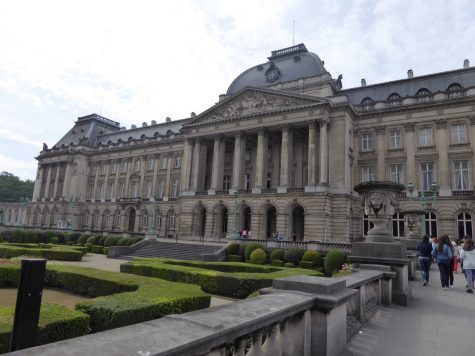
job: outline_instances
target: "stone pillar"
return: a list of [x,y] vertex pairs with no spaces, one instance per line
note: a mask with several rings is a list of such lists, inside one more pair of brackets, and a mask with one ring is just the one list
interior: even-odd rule
[[281,153],[280,172],[280,183],[278,189],[278,193],[287,193],[287,189],[289,186],[289,177],[291,166],[293,162],[291,158],[293,156],[292,153],[293,139],[292,134],[288,125],[284,125],[282,129]]
[[436,121],[437,135],[438,163],[437,164],[438,174],[435,178],[438,182],[439,188],[439,192],[440,196],[451,196],[452,194],[450,184],[450,174],[451,170],[449,166],[448,152],[447,131],[447,120],[440,120]]
[[376,179],[380,181],[387,181],[385,170],[385,155],[386,151],[385,138],[385,127],[376,127],[376,141],[377,163],[377,172]]
[[156,194],[157,190],[157,180],[159,164],[158,157],[153,156],[154,162],[154,169],[152,181],[152,196],[153,198]]
[[58,163],[56,166],[55,179],[53,189],[53,199],[56,198],[57,198],[58,192],[59,178],[60,170],[60,166]]
[[112,202],[116,201],[119,197],[119,189],[118,185],[120,172],[120,168],[121,162],[120,163],[117,159],[116,164],[117,164],[116,168],[116,171],[114,181],[114,185],[112,194],[111,199]]
[[[107,171],[106,169],[106,174],[103,185],[103,189],[101,197],[100,196],[101,201],[105,201],[107,197],[108,187],[109,183],[110,171],[112,162],[108,162]],[[112,191],[111,194],[112,196]]]
[[319,185],[325,186],[329,184],[328,175],[329,177],[329,171],[328,167],[329,163],[328,138],[329,122],[326,120],[320,122],[320,143],[321,147],[320,152],[320,180]]
[[216,136],[214,140],[213,158],[212,167],[211,189],[208,192],[209,195],[214,195],[216,194],[216,190],[219,190],[220,186],[219,178],[220,176],[220,167],[221,147],[221,143],[222,139],[220,136]]
[[[471,136],[471,140],[470,141],[472,146],[472,150],[473,150],[475,154],[475,116],[474,116],[470,118],[470,127],[471,133],[470,131]],[[472,168],[472,186],[474,186],[475,184],[475,169]]]
[[43,199],[43,201],[49,198],[49,194],[51,179],[51,172],[52,168],[51,166],[47,166],[47,175],[45,189]]
[[201,144],[201,140],[197,137],[195,140],[193,156],[192,175],[192,189],[195,193],[198,189],[199,172],[200,168],[200,158]]
[[63,184],[63,191],[61,192],[61,196],[65,198],[69,197],[70,195],[69,188],[71,180],[72,168],[72,162],[68,162],[70,161],[66,162],[65,174]]
[[237,133],[235,136],[234,159],[233,164],[232,192],[230,194],[235,193],[233,192],[242,188],[243,170],[243,163],[246,143],[245,138],[242,133]]
[[96,199],[97,195],[97,189],[99,177],[100,172],[101,168],[98,163],[97,165],[96,163],[96,170],[94,182],[93,191],[93,196],[91,197],[91,201],[99,200],[100,198],[100,196],[99,199]]
[[[406,165],[405,169],[406,175],[406,185],[409,183],[413,183],[417,188],[417,173],[415,157],[415,124],[406,124],[405,127],[405,139],[406,161]],[[415,196],[417,196],[417,190],[414,191]]]
[[140,177],[139,190],[139,194],[143,199],[144,197],[143,190],[145,174],[146,166],[146,156],[144,156],[141,158]]
[[267,139],[267,135],[264,129],[260,128],[258,132],[258,138],[256,158],[256,172],[255,183],[251,193],[256,194],[261,193],[264,186],[265,177],[267,173],[267,152],[268,148]]
[[185,141],[183,157],[183,163],[181,171],[181,191],[188,191],[190,188],[191,166],[192,161],[192,157],[193,143],[191,139],[186,139]]
[[168,201],[168,199],[170,195],[171,174],[172,166],[172,162],[173,160],[171,155],[170,154],[167,158],[167,166],[166,179],[164,195],[163,201]]
[[130,188],[129,190],[130,176],[132,175],[133,169],[133,159],[129,159],[131,160],[128,160],[128,169],[126,175],[125,187],[126,197],[129,197]]
[[38,169],[38,178],[35,182],[33,197],[32,201],[38,201],[40,197],[43,178],[44,168],[41,166],[39,166]]
[[305,188],[305,192],[311,192],[315,191],[316,179],[316,122],[314,121],[309,122],[308,143],[308,174],[307,185]]

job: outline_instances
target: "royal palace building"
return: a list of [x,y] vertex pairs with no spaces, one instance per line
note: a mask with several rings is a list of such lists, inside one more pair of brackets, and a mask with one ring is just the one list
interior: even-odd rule
[[361,202],[353,187],[360,182],[376,180],[401,182],[406,185],[407,191],[399,195],[400,206],[394,216],[393,235],[404,238],[404,210],[416,206],[423,208],[425,231],[431,234],[472,235],[475,210],[473,187],[475,183],[474,155],[475,145],[475,70],[466,59],[461,69],[415,77],[410,69],[405,79],[368,85],[363,79],[360,87],[342,89],[342,75],[335,78],[325,69],[323,61],[302,44],[272,52],[267,61],[252,67],[236,77],[220,100],[204,112],[181,120],[167,119],[165,123],[148,122],[126,129],[116,122],[94,114],[78,118],[73,127],[51,148],[45,146],[38,156],[38,169],[31,203],[4,207],[2,219],[5,225],[23,225],[46,228],[55,227],[122,234],[141,234],[182,239],[218,239],[231,236],[238,230],[250,230],[252,238],[280,237],[308,241],[349,241],[362,238],[370,223],[365,217]]

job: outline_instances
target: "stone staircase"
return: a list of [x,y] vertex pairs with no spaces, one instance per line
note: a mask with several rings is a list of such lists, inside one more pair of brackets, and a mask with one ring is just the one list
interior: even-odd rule
[[115,257],[120,259],[131,260],[135,257],[162,257],[185,260],[202,260],[202,254],[213,254],[224,246],[202,245],[197,244],[177,243],[157,242],[155,243],[146,245],[129,254]]

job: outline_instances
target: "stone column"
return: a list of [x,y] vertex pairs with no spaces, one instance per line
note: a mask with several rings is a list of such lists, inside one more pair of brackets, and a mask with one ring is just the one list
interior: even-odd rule
[[199,172],[200,168],[200,158],[201,144],[201,140],[197,137],[195,140],[193,156],[192,175],[192,189],[195,194],[198,189]]
[[170,154],[167,158],[167,166],[166,179],[164,195],[163,201],[167,201],[170,199],[168,199],[170,194],[171,174],[173,157]]
[[53,199],[57,197],[58,191],[59,180],[60,166],[58,163],[56,166],[55,179],[53,189]]
[[219,178],[220,176],[220,167],[221,147],[221,143],[222,139],[220,136],[216,136],[214,140],[213,160],[212,169],[211,188],[208,192],[208,195],[214,195],[216,194],[216,190],[219,190],[220,186]]
[[260,194],[264,186],[265,178],[267,171],[267,152],[268,148],[267,141],[267,134],[264,129],[260,128],[258,132],[258,138],[256,158],[256,172],[255,183],[251,193],[256,194]]
[[41,166],[39,166],[38,169],[38,178],[35,182],[33,197],[32,201],[38,201],[40,197],[43,178],[44,168]]
[[236,133],[235,137],[234,158],[233,165],[232,191],[229,193],[232,194],[237,190],[242,189],[243,167],[244,154],[245,146],[245,139],[242,133]]
[[65,174],[63,184],[63,190],[61,194],[61,196],[65,198],[69,197],[70,193],[69,192],[69,188],[71,180],[72,168],[72,162],[68,161],[69,162],[66,162]]
[[51,172],[52,168],[53,167],[49,166],[45,169],[47,169],[47,175],[45,189],[43,199],[43,201],[49,198],[49,194],[51,179]]
[[153,199],[156,194],[157,190],[155,189],[157,189],[156,184],[157,186],[157,178],[158,174],[159,162],[158,157],[153,156],[154,162],[154,168],[152,182],[152,195]]
[[[470,131],[471,136],[470,143],[471,141],[472,149],[475,154],[475,116],[474,116],[470,118],[470,127],[471,133]],[[475,169],[472,168],[472,188],[475,184]],[[472,167],[474,167],[473,165]]]
[[[109,162],[108,163],[106,174],[103,185],[103,191],[101,197],[100,196],[101,201],[105,201],[107,197],[108,188],[109,182],[109,180],[111,165],[113,163]],[[112,196],[112,191],[111,194]]]
[[382,181],[386,181],[388,180],[385,173],[385,155],[386,151],[385,138],[385,127],[376,127],[376,140],[377,162],[377,180]]
[[[403,127],[405,127],[405,139],[406,161],[406,165],[405,169],[406,177],[406,181],[405,179],[406,184],[413,183],[417,189],[417,173],[415,157],[415,124],[408,124]],[[417,197],[417,191],[415,188],[414,193]]]
[[97,189],[99,177],[100,172],[101,168],[98,163],[97,165],[96,163],[96,170],[94,182],[93,191],[93,196],[91,197],[91,201],[99,200],[100,198],[100,196],[99,199],[96,199],[97,195]]
[[128,169],[126,175],[125,187],[126,197],[130,197],[130,191],[129,187],[130,181],[130,176],[132,175],[134,163],[133,165],[133,159],[129,159],[131,160],[128,160]]
[[146,166],[146,156],[143,156],[141,159],[140,179],[139,188],[139,193],[142,198],[144,198],[143,191],[144,182]]
[[437,134],[437,138],[438,160],[437,167],[438,173],[436,178],[434,179],[438,181],[439,188],[439,192],[440,196],[451,196],[452,194],[450,184],[450,174],[451,170],[449,166],[448,152],[447,129],[447,120],[439,120],[436,122]]
[[320,152],[320,180],[319,184],[322,186],[327,186],[329,183],[328,176],[329,178],[329,157],[328,142],[328,138],[329,122],[326,120],[320,122],[320,143],[321,147]]
[[111,199],[112,202],[115,202],[119,197],[118,198],[119,193],[119,189],[118,185],[120,172],[120,168],[121,162],[118,161],[120,160],[116,160],[116,171],[114,181],[114,185],[112,194]]
[[306,188],[305,186],[305,191],[315,191],[316,179],[316,122],[314,121],[309,122],[308,146],[308,182]]
[[292,162],[291,157],[293,156],[292,154],[293,138],[290,129],[289,125],[284,125],[282,129],[281,151],[280,174],[280,183],[278,189],[277,188],[278,193],[287,193],[287,189],[289,186],[289,175],[291,168]]
[[191,168],[192,158],[193,143],[191,139],[186,139],[185,141],[183,157],[183,162],[181,172],[181,191],[188,191],[190,187]]

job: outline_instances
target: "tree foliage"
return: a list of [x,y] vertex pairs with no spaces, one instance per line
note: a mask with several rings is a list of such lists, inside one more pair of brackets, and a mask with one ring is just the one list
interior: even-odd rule
[[31,199],[32,197],[34,186],[34,182],[30,180],[23,181],[18,177],[11,173],[5,171],[0,173],[0,202],[20,202],[22,198],[26,198]]

